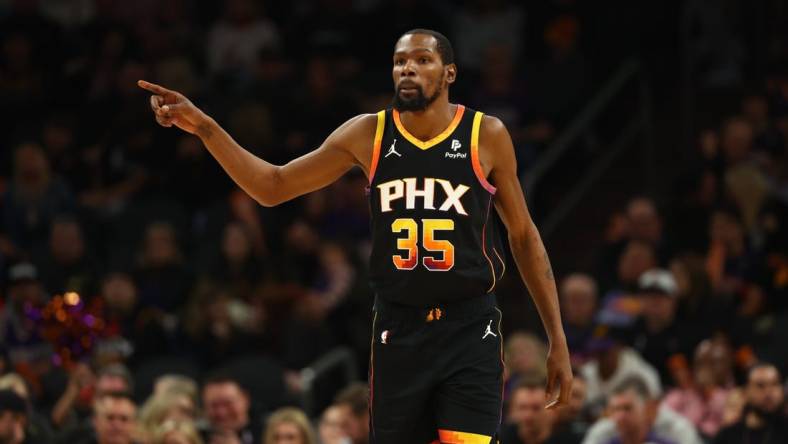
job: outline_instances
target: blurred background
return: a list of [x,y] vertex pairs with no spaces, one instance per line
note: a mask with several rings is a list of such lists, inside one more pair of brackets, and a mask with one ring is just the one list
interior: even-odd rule
[[[501,118],[512,134],[529,208],[544,238],[557,276],[566,331],[578,380],[573,406],[553,414],[527,403],[543,396],[545,339],[539,318],[512,261],[496,295],[504,314],[507,373],[504,442],[604,442],[644,428],[658,435],[666,418],[684,420],[686,434],[669,442],[740,442],[749,433],[765,442],[786,442],[784,389],[788,350],[788,156],[788,3],[777,0],[606,1],[406,0],[134,0],[0,0],[0,419],[0,435],[16,442],[289,442],[366,443],[366,382],[372,296],[366,281],[370,231],[364,174],[356,169],[330,187],[274,208],[262,208],[233,185],[195,136],[157,126],[136,80],[145,78],[181,92],[221,123],[243,147],[274,163],[284,163],[317,147],[334,128],[354,115],[387,108],[393,95],[390,55],[401,33],[418,26],[444,32],[454,44],[459,74],[450,99]],[[624,399],[643,408],[626,410],[614,402]]]

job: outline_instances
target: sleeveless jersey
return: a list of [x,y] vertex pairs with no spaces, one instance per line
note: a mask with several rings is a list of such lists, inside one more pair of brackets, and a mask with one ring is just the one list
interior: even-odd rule
[[398,112],[391,109],[379,112],[369,177],[368,191],[371,215],[372,249],[370,261],[370,281],[375,295],[390,302],[419,307],[431,307],[490,293],[506,268],[501,255],[500,241],[490,214],[496,189],[485,177],[479,160],[478,149],[479,131],[483,114],[459,105],[449,128],[426,143],[409,134],[402,124]]

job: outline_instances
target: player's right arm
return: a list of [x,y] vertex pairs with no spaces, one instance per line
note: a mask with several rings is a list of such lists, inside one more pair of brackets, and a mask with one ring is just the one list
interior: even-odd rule
[[213,119],[197,107],[182,94],[145,81],[139,81],[138,85],[154,94],[149,102],[159,124],[166,127],[176,126],[189,133],[198,136],[227,173],[243,190],[263,206],[273,206],[304,194],[324,187],[335,181],[352,167],[358,164],[367,172],[371,156],[370,146],[375,133],[376,119],[375,115],[362,115],[354,117],[335,130],[319,148],[282,166],[272,164],[254,155],[242,147]]

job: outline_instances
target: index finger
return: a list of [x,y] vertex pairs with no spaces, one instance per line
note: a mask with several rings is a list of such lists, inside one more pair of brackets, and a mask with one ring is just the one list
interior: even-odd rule
[[159,85],[142,80],[137,81],[138,86],[146,90],[160,95],[171,94],[171,91]]

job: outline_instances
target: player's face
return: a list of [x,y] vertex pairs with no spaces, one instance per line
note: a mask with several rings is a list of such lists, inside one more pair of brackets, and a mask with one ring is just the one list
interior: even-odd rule
[[395,95],[393,101],[394,108],[400,111],[423,111],[441,95],[448,84],[454,81],[456,74],[456,67],[452,64],[445,66],[437,50],[437,41],[433,36],[422,34],[409,34],[404,36],[398,41],[394,51],[392,72],[395,88]]

